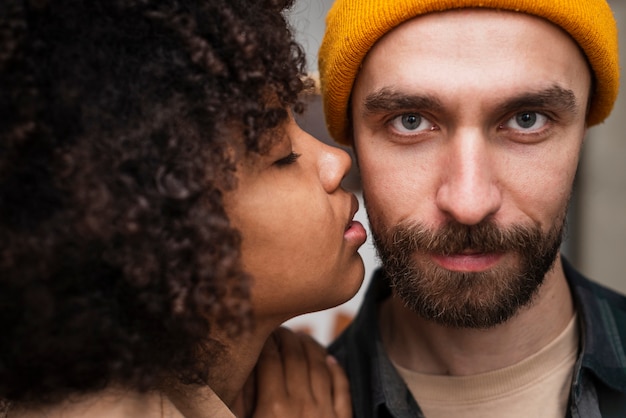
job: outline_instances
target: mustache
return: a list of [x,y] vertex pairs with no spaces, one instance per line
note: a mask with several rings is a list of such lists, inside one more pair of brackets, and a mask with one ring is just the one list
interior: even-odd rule
[[402,248],[406,251],[412,252],[416,251],[434,253],[444,255],[452,255],[467,251],[479,253],[494,253],[513,251],[518,251],[522,252],[542,241],[542,231],[539,226],[515,225],[500,228],[494,221],[486,220],[476,225],[464,225],[452,220],[437,229],[431,229],[421,224],[400,224],[393,227],[381,236],[374,235],[374,239],[382,244],[379,248]]

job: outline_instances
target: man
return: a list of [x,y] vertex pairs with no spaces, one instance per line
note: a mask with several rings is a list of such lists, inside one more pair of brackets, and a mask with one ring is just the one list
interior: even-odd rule
[[356,417],[626,417],[626,298],[585,279],[559,255],[566,211],[586,130],[608,117],[618,92],[618,64],[616,24],[605,0],[395,0],[338,0],[328,14],[327,29],[320,51],[320,75],[328,129],[336,141],[354,146],[361,172],[367,211],[383,268],[375,274],[358,317],[330,349],[347,370],[351,384]]

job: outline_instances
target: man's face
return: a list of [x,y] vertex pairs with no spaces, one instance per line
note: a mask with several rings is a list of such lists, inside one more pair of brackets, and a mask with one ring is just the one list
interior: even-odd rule
[[591,75],[582,53],[566,33],[544,20],[519,13],[469,9],[428,15],[408,21],[383,37],[366,56],[352,92],[352,117],[355,143],[372,230],[381,258],[397,292],[407,305],[425,317],[449,326],[486,328],[502,323],[530,301],[557,257],[565,215],[585,130],[585,119]]

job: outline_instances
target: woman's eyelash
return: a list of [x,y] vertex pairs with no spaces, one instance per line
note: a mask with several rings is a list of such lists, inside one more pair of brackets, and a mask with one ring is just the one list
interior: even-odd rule
[[278,166],[283,166],[295,163],[296,161],[300,156],[300,154],[293,152],[292,151],[289,155],[276,161],[274,164]]

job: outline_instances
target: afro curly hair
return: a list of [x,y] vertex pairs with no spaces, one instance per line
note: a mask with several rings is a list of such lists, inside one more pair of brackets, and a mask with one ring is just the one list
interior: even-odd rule
[[248,153],[266,153],[291,108],[302,110],[298,95],[309,85],[304,80],[304,54],[294,40],[282,12],[291,1],[287,0],[5,0],[0,4],[0,270],[0,397],[6,402],[52,402],[67,395],[92,391],[113,383],[140,390],[153,389],[165,374],[186,383],[206,383],[213,356],[221,347],[209,338],[215,325],[234,335],[252,325],[248,276],[240,263],[240,235],[230,224],[221,200],[224,193],[235,188],[237,157],[230,151],[236,139]]

